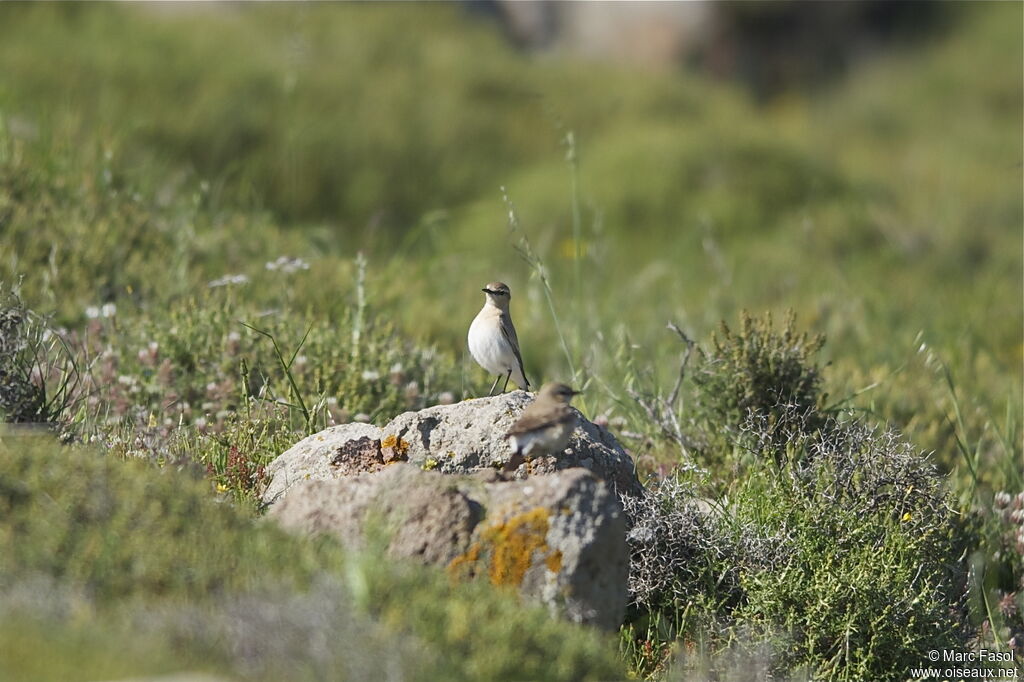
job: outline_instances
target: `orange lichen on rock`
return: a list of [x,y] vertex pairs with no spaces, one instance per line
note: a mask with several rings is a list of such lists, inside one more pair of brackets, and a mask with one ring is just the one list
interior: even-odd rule
[[489,543],[494,547],[489,574],[494,585],[520,585],[527,571],[531,566],[535,552],[546,552],[548,548],[546,541],[548,526],[548,510],[538,506],[532,510],[511,518],[505,522],[485,529],[481,538]]
[[456,557],[449,563],[447,570],[450,577],[455,578],[471,578],[475,576],[476,572],[477,564],[480,558],[480,553],[481,549],[479,543],[474,543],[467,551],[466,553]]
[[477,563],[482,559],[488,563],[487,570],[491,582],[496,585],[518,587],[537,558],[543,561],[548,570],[556,573],[561,569],[562,555],[558,550],[551,551],[546,539],[549,526],[549,510],[542,506],[530,510],[484,528],[481,532],[479,541],[473,544],[465,554],[453,560],[449,566],[449,574],[459,576],[476,575],[478,571]]
[[383,462],[386,463],[407,459],[407,452],[409,448],[409,443],[397,436],[390,434],[381,440],[380,446],[382,455]]
[[549,554],[545,562],[547,569],[553,573],[557,573],[561,570],[562,562],[562,552],[559,550],[555,550]]

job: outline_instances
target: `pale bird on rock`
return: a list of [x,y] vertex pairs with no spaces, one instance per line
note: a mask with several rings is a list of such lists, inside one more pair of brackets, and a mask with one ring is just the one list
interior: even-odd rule
[[571,398],[579,392],[561,383],[547,383],[540,389],[534,402],[528,406],[506,434],[506,438],[510,440],[514,453],[508,464],[503,468],[505,472],[513,471],[524,461],[524,457],[535,455],[557,454],[564,451],[577,424],[576,412],[569,405]]
[[529,382],[525,375],[517,334],[509,312],[510,290],[506,284],[499,282],[493,282],[481,289],[485,294],[485,304],[471,324],[468,334],[468,343],[471,355],[480,366],[497,377],[491,388],[489,395],[493,394],[498,382],[504,375],[505,381],[502,391],[506,391],[509,380],[514,380],[521,389],[529,389]]

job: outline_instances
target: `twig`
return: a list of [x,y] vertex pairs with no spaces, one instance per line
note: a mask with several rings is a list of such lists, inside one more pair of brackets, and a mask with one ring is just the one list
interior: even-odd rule
[[[684,457],[689,459],[689,452],[694,446],[683,430],[679,420],[676,407],[688,364],[695,344],[675,323],[670,321],[666,327],[677,334],[685,346],[682,354],[677,378],[674,387],[667,399],[659,395],[647,396],[627,387],[628,394],[644,411],[651,422],[659,427],[665,435],[679,445]],[[686,468],[696,469],[696,465],[686,464]]]
[[677,379],[674,387],[667,402],[670,406],[674,406],[677,400],[685,374],[685,370],[690,358],[694,346],[694,342],[673,322],[669,320],[667,327],[678,335],[685,345],[685,349],[683,354]]

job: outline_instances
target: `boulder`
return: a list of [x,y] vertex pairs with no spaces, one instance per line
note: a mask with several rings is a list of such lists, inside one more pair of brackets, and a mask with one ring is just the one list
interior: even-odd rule
[[[358,473],[379,471],[392,462],[406,461],[421,468],[451,474],[467,474],[480,470],[501,468],[512,457],[512,450],[504,435],[532,398],[532,393],[514,391],[497,396],[468,400],[449,405],[441,405],[399,415],[382,428],[360,423],[351,423],[332,427],[304,439],[277,458],[266,469],[271,480],[262,497],[270,505],[295,483],[308,480],[328,480]],[[515,472],[516,479],[581,466],[607,483],[616,494],[638,494],[641,490],[632,461],[611,433],[578,414],[578,425],[566,450],[559,455],[535,458]]]
[[329,428],[299,442],[267,466],[270,481],[263,495],[271,518],[293,532],[334,534],[348,547],[362,548],[370,537],[385,538],[389,555],[443,567],[455,577],[480,578],[513,590],[570,620],[615,630],[621,623],[627,602],[628,552],[620,495],[636,495],[641,489],[631,459],[609,432],[578,415],[578,425],[564,453],[533,458],[510,475],[497,473],[512,459],[513,451],[504,436],[533,396],[518,390],[506,394],[403,413],[381,428],[357,422]]
[[587,469],[575,468],[506,482],[493,470],[470,475],[447,475],[408,463],[396,462],[368,472],[341,477],[299,480],[270,509],[268,516],[293,532],[333,534],[348,546],[360,548],[373,533],[388,538],[388,554],[442,566],[454,577],[487,579],[493,584],[515,590],[528,600],[549,606],[553,613],[570,620],[613,630],[621,624],[627,603],[628,551],[621,505],[608,486]]

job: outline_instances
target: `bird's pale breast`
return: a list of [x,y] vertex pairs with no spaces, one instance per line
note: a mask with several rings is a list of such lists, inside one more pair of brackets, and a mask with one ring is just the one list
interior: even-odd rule
[[514,353],[501,331],[499,316],[493,314],[485,308],[476,317],[471,324],[468,335],[468,343],[471,354],[476,362],[492,374],[504,374],[516,367],[517,363]]

